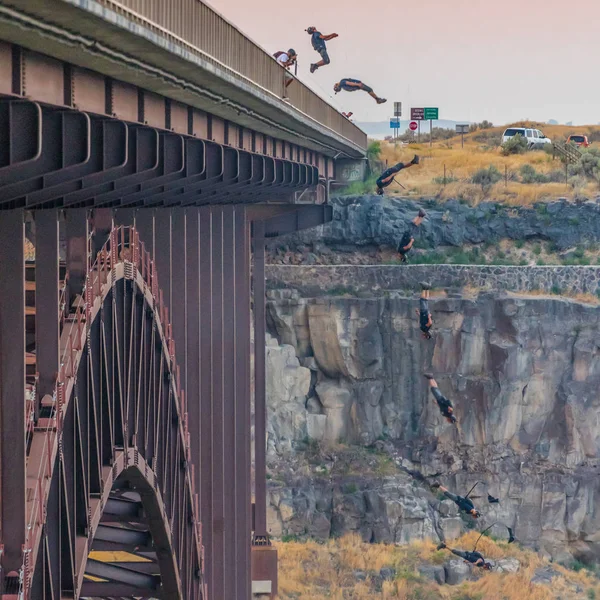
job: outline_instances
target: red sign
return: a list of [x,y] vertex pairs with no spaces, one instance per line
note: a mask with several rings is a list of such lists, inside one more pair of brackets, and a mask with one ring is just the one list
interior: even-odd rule
[[412,121],[411,123],[410,121],[409,127],[411,131],[416,131],[418,128],[418,124],[416,121]]

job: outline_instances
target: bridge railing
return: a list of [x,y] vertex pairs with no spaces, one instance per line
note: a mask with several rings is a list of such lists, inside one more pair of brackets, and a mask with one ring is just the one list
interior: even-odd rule
[[[201,54],[202,58],[221,68],[243,77],[249,82],[281,98],[284,90],[284,69],[264,50],[209,6],[200,0],[97,0],[104,6],[184,47],[192,53]],[[366,134],[300,81],[296,80],[287,90],[290,104],[308,116],[362,147],[366,149],[367,139]]]

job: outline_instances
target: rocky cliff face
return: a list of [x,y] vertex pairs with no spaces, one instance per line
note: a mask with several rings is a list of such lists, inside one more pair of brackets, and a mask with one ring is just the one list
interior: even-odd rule
[[[539,204],[533,207],[511,207],[486,201],[473,208],[454,200],[443,202],[425,199],[417,200],[371,196],[332,198],[333,221],[326,225],[285,237],[284,245],[293,250],[301,249],[305,253],[308,245],[316,256],[333,249],[347,252],[359,248],[387,246],[395,248],[410,221],[416,214],[419,208],[426,208],[429,217],[422,225],[417,244],[419,248],[434,248],[442,246],[459,246],[489,242],[496,242],[502,239],[517,240],[546,240],[553,243],[557,250],[563,250],[575,246],[593,244],[600,241],[600,202],[592,200],[574,203],[563,200]],[[267,245],[274,255],[282,244],[282,240],[274,240]]]
[[[271,475],[270,520],[273,535],[312,535],[320,538],[356,530],[367,540],[400,542],[419,537],[454,537],[473,524],[457,515],[454,505],[435,496],[402,469],[415,469],[463,494],[479,480],[474,497],[488,524],[498,521],[514,528],[518,540],[558,560],[600,560],[600,486],[598,453],[600,446],[600,321],[598,308],[565,300],[545,298],[522,298],[486,293],[474,299],[445,298],[432,301],[436,334],[430,343],[420,337],[414,314],[417,299],[400,297],[363,299],[335,297],[307,299],[290,290],[273,290],[268,305],[268,321],[272,336],[268,349],[269,454]],[[441,417],[421,373],[432,370],[443,393],[453,401],[459,426],[447,424]],[[487,505],[487,491],[500,498],[500,505]],[[496,534],[505,536],[505,530],[497,525]]]

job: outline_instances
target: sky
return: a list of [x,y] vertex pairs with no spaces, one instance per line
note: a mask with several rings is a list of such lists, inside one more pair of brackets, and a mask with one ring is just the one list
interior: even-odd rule
[[[598,75],[600,0],[379,0],[375,2],[351,0],[301,0],[297,2],[270,0],[209,0],[210,5],[270,53],[294,47],[299,56],[298,77],[340,109],[353,111],[356,121],[384,121],[393,114],[393,101],[402,101],[404,119],[410,107],[432,106],[440,108],[440,119],[478,121],[485,119],[501,124],[527,119],[545,122],[553,118],[561,123],[600,124],[600,79]],[[325,34],[336,32],[341,36],[328,42],[328,50],[332,63],[311,75],[308,66],[321,58],[312,50],[309,35],[303,30],[312,25]],[[344,77],[360,79],[372,87],[377,94],[388,99],[388,103],[378,106],[368,95],[361,92],[333,94],[333,83]]]

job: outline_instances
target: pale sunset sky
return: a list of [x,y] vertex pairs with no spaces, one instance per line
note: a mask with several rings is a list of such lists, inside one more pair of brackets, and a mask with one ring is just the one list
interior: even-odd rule
[[[403,101],[403,119],[411,106],[440,106],[440,119],[476,121],[487,119],[500,124],[522,119],[572,121],[576,124],[596,124],[600,122],[600,78],[598,74],[598,59],[600,55],[600,0],[395,0],[362,1],[350,0],[303,0],[288,2],[277,0],[208,0],[212,6],[270,53],[294,47],[299,56],[298,77],[322,95],[334,97],[333,104],[340,109],[352,110],[357,121],[383,121],[392,114],[394,100]],[[311,75],[308,66],[321,58],[312,50],[309,35],[303,30],[312,25],[325,34],[336,32],[340,37],[326,43],[332,63]],[[333,83],[344,77],[360,79],[372,87],[377,94],[388,99],[388,103],[379,106],[363,92],[333,94]]]

